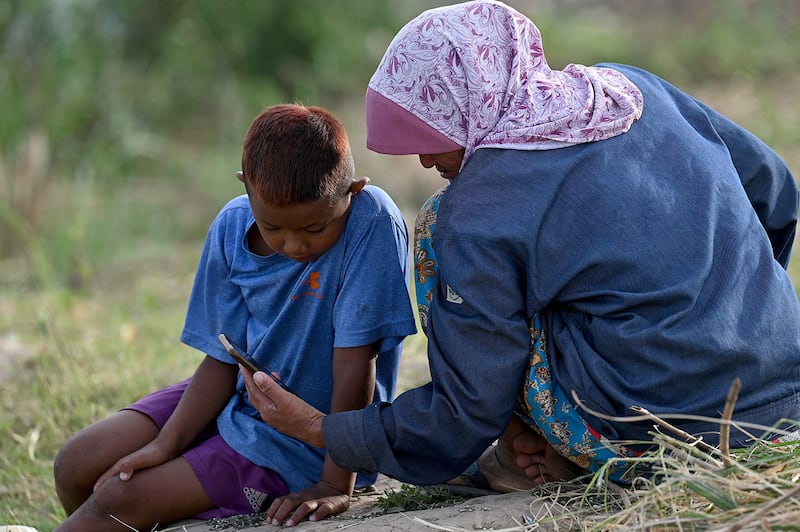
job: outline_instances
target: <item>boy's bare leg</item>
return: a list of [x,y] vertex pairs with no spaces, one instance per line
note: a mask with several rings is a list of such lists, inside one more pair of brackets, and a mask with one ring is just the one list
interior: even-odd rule
[[[495,445],[489,447],[477,460],[478,469],[487,482],[490,489],[501,492],[508,492],[529,489],[547,482],[571,479],[583,474],[583,470],[567,459],[558,454],[546,440],[531,429],[520,419],[515,414]],[[457,485],[470,484],[460,475],[448,483]]]
[[69,518],[56,530],[63,531],[119,530],[130,532],[129,528],[110,518],[109,514],[140,530],[150,530],[156,522],[163,524],[188,517],[213,507],[188,464],[181,458],[148,470],[137,471],[131,480],[123,482],[116,478],[109,479],[97,492],[93,491],[97,479],[119,459],[142,447],[157,436],[158,428],[149,417],[133,410],[123,410],[80,431],[63,446],[55,460],[54,471],[56,489],[60,500]]
[[137,471],[130,480],[124,482],[115,477],[108,480],[81,505],[57,528],[56,532],[74,532],[113,531],[128,532],[132,529],[151,530],[157,526],[188,518],[198,513],[211,509],[213,505],[190,466],[183,458],[179,457],[159,466]]
[[158,433],[158,428],[148,416],[132,410],[122,410],[85,428],[73,436],[60,450],[55,460],[54,467],[55,486],[60,501],[68,516],[88,499],[98,478],[119,459],[140,448],[155,438]]

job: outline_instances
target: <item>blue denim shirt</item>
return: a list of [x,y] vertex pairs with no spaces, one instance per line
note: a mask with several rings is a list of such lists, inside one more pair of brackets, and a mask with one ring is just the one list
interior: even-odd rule
[[[553,378],[568,393],[573,392],[592,409],[611,416],[632,416],[630,406],[640,406],[656,414],[692,414],[719,418],[732,382],[739,377],[743,384],[733,418],[770,426],[781,418],[800,419],[800,305],[785,268],[789,258],[798,210],[798,189],[785,163],[763,143],[732,122],[649,73],[620,65],[609,65],[624,72],[644,92],[644,115],[626,134],[603,141],[547,151],[480,149],[470,158],[441,201],[433,243],[439,262],[439,288],[432,301],[429,322],[429,358],[432,383],[402,394],[392,403],[326,417],[322,426],[328,451],[339,465],[356,470],[377,470],[403,481],[423,484],[443,481],[456,475],[502,432],[511,415],[529,359],[529,317],[541,311],[549,337]],[[583,413],[592,427],[611,439],[647,440],[653,424],[612,422]],[[672,423],[714,444],[718,424],[671,419]],[[743,434],[733,431],[734,444],[743,444]]]

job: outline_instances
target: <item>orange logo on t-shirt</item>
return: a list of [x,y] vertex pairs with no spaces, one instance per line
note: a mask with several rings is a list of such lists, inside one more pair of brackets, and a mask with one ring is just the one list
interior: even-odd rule
[[292,296],[292,300],[296,300],[303,296],[309,296],[314,297],[318,299],[324,299],[324,295],[320,294],[316,292],[321,286],[319,280],[320,276],[320,272],[311,272],[308,277],[308,279],[304,280],[300,285],[309,285],[310,290]]
[[321,286],[319,282],[320,272],[311,272],[308,280],[304,281],[303,284],[309,284],[312,290],[316,290]]

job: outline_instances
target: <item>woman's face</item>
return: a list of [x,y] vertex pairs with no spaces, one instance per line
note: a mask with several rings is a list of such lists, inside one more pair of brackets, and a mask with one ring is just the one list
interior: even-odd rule
[[451,181],[459,173],[465,152],[464,148],[455,151],[438,154],[420,154],[419,159],[422,166],[426,168],[430,168],[435,167],[442,177]]

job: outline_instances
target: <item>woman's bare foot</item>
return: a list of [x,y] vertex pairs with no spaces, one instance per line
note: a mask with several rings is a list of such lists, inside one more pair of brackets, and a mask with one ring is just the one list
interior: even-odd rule
[[570,460],[558,454],[552,446],[541,436],[530,429],[515,435],[511,445],[515,459],[515,465],[528,478],[533,479],[541,476],[543,482],[554,481],[564,481],[573,479],[586,473],[586,471]]
[[530,480],[526,477],[521,469],[511,470],[501,464],[497,455],[497,444],[488,447],[481,456],[462,474],[448,482],[448,484],[498,492],[509,492],[530,489],[533,485]]
[[569,460],[559,455],[547,441],[514,416],[496,444],[489,447],[478,459],[474,466],[448,483],[455,485],[463,485],[503,492],[509,492],[530,489],[547,482],[569,480],[581,475],[585,472]]

